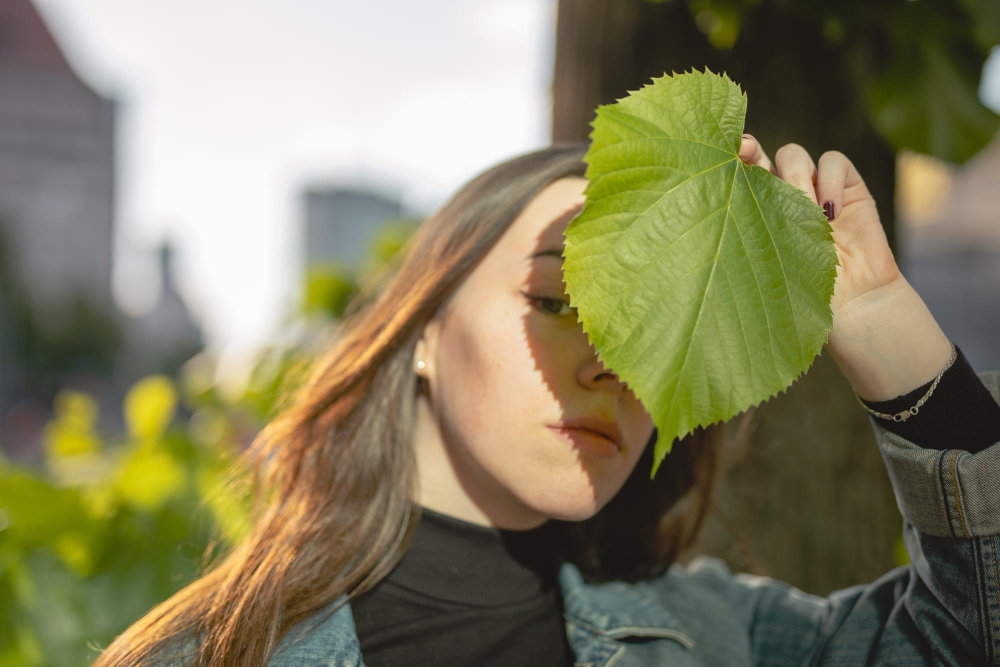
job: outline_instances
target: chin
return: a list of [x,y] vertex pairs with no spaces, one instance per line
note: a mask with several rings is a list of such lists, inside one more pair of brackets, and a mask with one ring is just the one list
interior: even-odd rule
[[583,521],[591,518],[595,515],[605,506],[612,496],[600,488],[595,488],[590,479],[585,476],[582,481],[574,480],[574,484],[552,484],[547,488],[544,496],[535,499],[532,504],[538,512],[552,519],[563,521]]

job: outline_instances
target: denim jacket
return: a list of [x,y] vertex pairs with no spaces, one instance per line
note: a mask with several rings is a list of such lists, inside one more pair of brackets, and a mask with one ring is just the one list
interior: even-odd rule
[[[772,578],[731,572],[723,560],[703,555],[685,566],[676,563],[660,578],[638,583],[614,582],[588,585],[574,565],[564,562],[559,573],[567,635],[578,667],[791,665],[1000,665],[1000,442],[974,454],[963,450],[963,442],[942,442],[939,449],[923,448],[888,430],[870,417],[903,519],[904,542],[912,563],[891,570],[870,584],[855,585],[820,598]],[[363,663],[350,605],[346,604],[327,617],[322,609],[298,626],[282,639],[269,663],[270,667],[359,666]],[[1000,371],[977,373],[995,400],[1000,404]]]

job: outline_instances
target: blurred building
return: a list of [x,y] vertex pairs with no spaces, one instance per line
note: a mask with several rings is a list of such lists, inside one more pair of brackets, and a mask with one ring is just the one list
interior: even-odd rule
[[67,387],[87,391],[97,399],[110,431],[120,427],[122,392],[144,372],[172,372],[200,346],[201,336],[172,286],[169,249],[160,250],[163,293],[157,306],[144,317],[131,322],[118,308],[112,293],[112,264],[115,211],[115,137],[116,101],[97,93],[75,72],[30,0],[0,0],[0,448],[8,455],[29,460],[37,458],[41,430],[50,415],[53,393]]
[[301,316],[299,334],[301,344],[306,347],[325,342],[327,322],[343,318],[349,305],[371,281],[385,278],[383,271],[405,244],[422,222],[422,218],[405,215],[400,200],[366,188],[341,186],[337,187],[312,187],[304,190],[302,198],[304,206],[302,297],[295,312]]
[[31,305],[55,325],[63,315],[70,288],[86,293],[96,307],[110,312],[114,310],[111,284],[114,201],[114,151],[115,101],[96,93],[72,69],[30,0],[5,0],[0,3],[0,215],[12,270],[26,289]]
[[[116,313],[111,290],[111,270],[114,205],[114,133],[115,101],[98,94],[75,73],[30,0],[5,0],[0,3],[0,234],[2,238],[0,311],[0,441],[10,450],[13,432],[18,440],[31,436],[45,416],[43,407],[30,404],[30,399],[44,383],[39,372],[64,351],[68,357],[72,352],[53,333],[72,326],[75,317],[86,321],[93,331],[112,328]],[[9,415],[8,408],[20,403],[18,412]]]
[[115,374],[129,382],[143,375],[162,373],[171,374],[203,348],[205,344],[203,332],[192,318],[190,311],[178,291],[176,282],[175,253],[170,242],[162,242],[157,251],[161,290],[153,308],[141,316],[127,319],[125,333],[125,342],[118,356],[118,370]]
[[387,220],[401,218],[402,208],[400,201],[371,191],[345,187],[331,187],[327,188],[311,187],[304,192],[305,220],[305,266],[321,263],[335,262],[353,265],[364,256],[381,223]]

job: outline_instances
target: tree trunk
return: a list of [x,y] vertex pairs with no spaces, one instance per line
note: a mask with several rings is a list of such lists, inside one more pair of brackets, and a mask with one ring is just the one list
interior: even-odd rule
[[[665,73],[707,69],[729,75],[748,95],[745,131],[759,139],[773,162],[778,147],[791,141],[804,146],[816,162],[825,150],[839,150],[851,159],[874,196],[891,248],[896,248],[894,200],[895,154],[874,131],[865,112],[861,76],[878,56],[879,34],[854,35],[849,44],[831,45],[822,36],[819,18],[796,16],[766,0],[748,15],[733,50],[724,53],[711,45],[691,17],[686,3],[633,0],[560,0],[558,11],[553,101],[553,142],[587,140],[596,107],[619,99]],[[698,552],[724,557],[734,569],[775,576],[817,595],[877,578],[895,565],[894,550],[902,523],[867,415],[855,399],[851,387],[825,348],[808,372],[785,391],[754,410],[748,447],[732,446],[725,453],[715,503],[697,548],[682,558],[685,562]]]

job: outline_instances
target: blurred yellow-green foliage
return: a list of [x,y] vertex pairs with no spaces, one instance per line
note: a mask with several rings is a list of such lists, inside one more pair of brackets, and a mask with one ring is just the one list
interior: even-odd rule
[[[238,455],[275,412],[278,399],[293,389],[312,354],[302,346],[269,348],[258,355],[236,397],[213,382],[214,366],[202,353],[189,360],[175,378],[159,374],[140,379],[127,391],[122,407],[126,432],[113,439],[100,435],[96,399],[83,392],[64,389],[53,399],[54,416],[44,430],[44,469],[18,466],[0,456],[0,631],[0,667],[90,665],[104,647],[141,616],[195,578],[207,555],[215,556],[249,530],[249,488]],[[303,303],[304,313],[337,320],[360,287],[392,263],[419,221],[390,221],[383,225],[359,267],[342,267],[327,273],[328,285]]]
[[247,497],[219,484],[222,472],[239,452],[223,406],[200,406],[186,424],[176,418],[179,395],[175,381],[163,375],[143,378],[130,389],[123,405],[128,432],[114,442],[103,441],[96,431],[97,406],[86,393],[64,390],[55,399],[55,416],[45,431],[45,471],[31,470],[0,461],[0,617],[10,621],[0,624],[0,666],[90,664],[98,653],[87,646],[104,647],[126,627],[192,579],[214,529],[226,540],[238,538],[247,528]]

